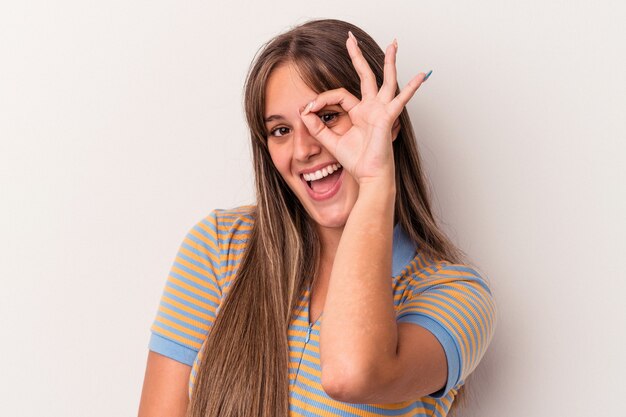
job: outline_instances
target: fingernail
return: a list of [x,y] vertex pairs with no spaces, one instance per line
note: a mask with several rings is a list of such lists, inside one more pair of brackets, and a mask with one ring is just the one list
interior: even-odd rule
[[313,101],[309,102],[302,113],[302,115],[304,115],[308,114],[313,107],[315,102],[314,99]]
[[424,81],[425,81],[429,78],[433,71],[431,69],[426,75],[424,79]]
[[358,42],[356,38],[350,30],[348,33],[350,38],[352,38],[354,40],[355,44],[359,45],[358,44]]
[[398,49],[398,43],[396,38],[394,38],[393,43],[394,46],[397,52]]

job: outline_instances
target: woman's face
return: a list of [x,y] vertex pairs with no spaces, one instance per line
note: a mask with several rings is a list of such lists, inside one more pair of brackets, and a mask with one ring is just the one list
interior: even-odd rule
[[[300,111],[318,94],[307,86],[292,66],[287,64],[280,66],[273,70],[266,85],[265,120],[268,142],[268,147],[273,163],[290,188],[295,194],[313,220],[322,228],[343,228],[358,196],[358,183],[342,168],[337,169],[337,160],[309,132],[300,117]],[[327,126],[338,134],[342,134],[351,128],[352,123],[347,113],[338,104],[324,108],[317,113]]]

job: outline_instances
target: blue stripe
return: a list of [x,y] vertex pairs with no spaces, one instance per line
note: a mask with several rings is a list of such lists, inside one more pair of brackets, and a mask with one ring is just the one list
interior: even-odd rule
[[217,235],[219,234],[217,230],[217,219],[212,212],[208,219],[202,219],[199,224],[195,226],[193,230],[200,232],[204,236],[205,236],[215,243],[217,244],[213,237],[204,230],[200,225],[200,224],[206,226],[210,229]]
[[[478,346],[473,346],[472,340],[476,340],[476,344],[480,344],[480,338],[470,320],[468,320],[466,310],[461,310],[450,301],[451,295],[443,293],[439,290],[434,290],[429,292],[427,297],[437,299],[441,302],[449,307],[448,312],[455,318],[458,325],[463,329],[469,343],[471,351],[475,351]],[[462,324],[464,319],[469,324]]]
[[400,275],[401,273],[415,257],[416,245],[408,236],[399,222],[394,227],[393,233],[392,250],[392,275],[395,276]]
[[[184,270],[184,271],[206,283],[205,287],[199,287],[200,289],[205,288],[210,284],[214,284],[215,278],[215,274],[212,269],[188,256],[183,252],[181,246],[181,250],[178,254],[174,262],[174,266]],[[179,258],[186,262],[191,264],[203,271],[205,273],[198,272],[182,264],[179,260]],[[219,271],[218,266],[217,268],[209,258],[210,266],[217,272]]]
[[249,211],[233,211],[227,210],[220,209],[216,210],[220,215],[220,219],[222,224],[234,224],[251,225],[253,224],[253,220],[252,216]]
[[[470,287],[470,290],[475,297],[474,300],[470,297],[467,298],[474,302],[478,309],[481,314],[481,319],[484,321],[486,328],[493,327],[493,320],[495,319],[493,316],[494,311],[489,301],[491,293],[485,294],[474,288]],[[490,323],[490,325],[487,324]]]
[[[208,254],[209,253],[213,254],[219,260],[219,253],[218,253],[220,246],[218,241],[214,239],[212,235],[211,235],[203,229],[199,228],[194,229],[207,240],[211,242],[218,250],[213,249],[207,242],[196,236],[192,233],[187,234],[187,239],[191,241],[207,253],[196,251],[197,254],[208,260],[213,264],[214,264]],[[185,241],[182,242],[185,244]]]
[[478,272],[470,267],[461,265],[454,264],[452,265],[447,265],[440,269],[443,271],[456,271],[468,273],[472,275],[471,277],[460,275],[459,274],[458,278],[466,281],[476,282],[485,290],[490,294],[491,294],[490,288],[485,281]]
[[[188,318],[191,320],[197,321],[203,323],[207,323],[207,320],[204,318],[189,312],[181,309],[174,305],[169,303],[166,299],[161,299],[160,306],[167,308]],[[215,319],[215,315],[210,313],[208,314]]]
[[[185,249],[193,253],[197,256],[206,260],[214,268],[218,267],[213,260],[209,255],[209,254],[213,255],[216,259],[220,259],[218,252],[203,242],[192,235],[187,238],[201,248],[204,252],[198,250],[198,248],[188,244],[186,240],[181,244],[181,249]],[[194,260],[189,260],[203,269],[206,269],[205,265]],[[178,256],[183,254],[179,251]]]
[[[432,268],[433,265],[428,265],[424,268],[420,269],[416,269],[420,266],[415,261],[415,268],[416,272],[412,274],[412,276],[416,281],[420,282],[430,277],[438,272],[439,268]],[[428,271],[426,268],[434,269],[433,270],[433,272]]]
[[[230,244],[235,244],[242,245],[247,243],[248,237],[244,237],[238,238],[232,237],[227,240]],[[239,253],[244,251],[244,249],[241,249],[236,251],[239,251],[234,253]],[[229,250],[232,252],[233,250],[234,249]]]
[[218,299],[222,298],[216,290],[216,285],[211,285],[212,281],[207,281],[206,277],[198,277],[196,273],[180,264],[175,263],[176,267],[182,270],[190,275],[196,276],[196,278],[200,279],[210,285],[204,285],[199,284],[180,274],[171,270],[169,275],[175,278],[192,287],[193,287],[202,292],[210,294]]
[[158,311],[157,315],[169,320],[186,328],[190,330],[198,333],[205,334],[207,331],[199,327],[194,326],[176,317],[170,315],[162,311]]
[[[310,368],[314,369],[321,372],[321,366],[308,360],[303,357],[302,356],[301,365],[304,364]],[[318,377],[311,374],[311,375],[307,373],[302,371],[301,367],[299,375],[301,375],[305,374],[310,375],[310,379],[317,381],[319,381]],[[308,352],[308,350],[303,353],[308,353],[309,356],[317,357],[316,356],[313,352]]]
[[[214,317],[215,313],[213,310],[209,310],[191,302],[181,298],[169,292],[165,294],[168,298],[174,299],[173,300],[193,309],[197,311]],[[215,308],[217,305],[210,300],[206,300],[210,306]],[[175,288],[175,286],[169,283],[165,285],[166,287],[170,286]]]
[[[468,294],[464,294],[463,300],[470,305],[472,309],[466,307],[466,312],[465,316],[469,315],[479,324],[480,328],[474,330],[479,331],[478,338],[482,346],[486,346],[487,342],[487,338],[489,333],[488,326],[486,322],[486,312],[482,306],[478,303],[477,299],[484,300],[484,296],[480,293],[470,286],[467,286],[467,291],[475,295],[477,297],[473,297]],[[483,314],[477,314],[472,310],[475,310],[480,313],[482,311]],[[470,323],[471,326],[471,320]]]
[[[208,304],[212,306],[217,307],[218,304],[211,300],[182,287],[172,281],[168,281],[166,286],[176,290],[186,295],[203,303]],[[220,298],[218,295],[217,297],[218,301]]]
[[234,277],[232,275],[234,274],[225,274],[223,277],[223,279],[228,278],[232,278],[227,281],[224,281],[223,286],[226,289],[228,289],[231,285]]
[[[225,266],[228,268],[229,267],[235,267],[239,265],[242,259],[243,258],[238,258],[240,259],[230,259],[225,262]],[[239,251],[235,250],[230,250],[230,253],[242,253],[243,251],[244,250]]]
[[[185,339],[201,344],[203,340],[190,335],[179,330],[157,321],[155,321],[154,326],[171,332]],[[156,332],[158,333],[158,329]]]
[[[338,409],[335,407],[321,403],[306,397],[298,393],[293,390],[290,390],[291,397],[295,398],[316,408],[327,412],[331,412],[341,416],[351,416],[358,417],[357,414],[352,413]],[[323,391],[314,389],[307,386],[303,386],[296,381],[298,386],[307,392],[316,393],[321,396],[329,399],[329,402],[335,402]],[[319,416],[309,411],[303,415],[309,416],[307,415]]]
[[[305,411],[305,410],[297,406],[295,406],[290,400],[290,410],[295,411],[303,416],[308,417],[324,417],[322,416],[309,411]],[[291,397],[294,397],[293,393],[291,392],[290,391]]]

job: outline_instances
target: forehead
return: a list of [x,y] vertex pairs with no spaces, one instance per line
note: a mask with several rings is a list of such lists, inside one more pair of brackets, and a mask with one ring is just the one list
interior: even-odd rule
[[299,109],[315,98],[317,95],[303,80],[293,65],[289,64],[284,64],[274,69],[268,79],[265,89],[265,118],[274,115],[280,115],[289,117],[289,115],[298,114]]

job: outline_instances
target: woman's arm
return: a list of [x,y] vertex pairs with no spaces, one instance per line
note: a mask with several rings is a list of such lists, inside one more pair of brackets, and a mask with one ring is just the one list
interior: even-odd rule
[[393,216],[395,190],[392,184],[360,184],[359,196],[344,228],[334,261],[324,308],[324,316],[321,328],[320,348],[322,367],[322,383],[329,394],[347,402],[355,391],[361,392],[361,382],[372,387],[368,380],[379,377],[376,365],[389,365],[395,357],[398,344],[398,334],[391,281]]
[[150,329],[152,334],[150,338],[149,351],[138,417],[184,416],[188,401],[191,369],[203,342],[206,338],[216,316],[221,299],[222,289],[219,284],[221,278],[219,274],[221,250],[219,230],[221,211],[213,210],[210,214],[199,221],[190,229],[181,243],[169,273],[161,298],[155,320]]
[[447,373],[446,358],[442,347],[435,336],[426,329],[410,324],[398,325],[394,308],[391,272],[393,217],[393,188],[391,184],[361,184],[358,199],[345,226],[335,259],[324,309],[324,319],[321,330],[320,348],[322,364],[322,384],[329,395],[344,402],[369,403],[395,403],[428,395],[445,386]]
[[138,417],[184,417],[185,415],[188,403],[188,386],[191,369],[191,367],[149,350],[141,398],[138,413]]
[[[417,326],[397,326],[391,278],[394,207],[396,187],[392,143],[394,139],[393,125],[407,103],[425,79],[425,74],[419,74],[396,96],[396,80],[395,57],[397,50],[396,41],[388,47],[385,55],[384,82],[379,91],[373,74],[351,33],[346,45],[361,82],[362,100],[358,99],[344,89],[331,90],[318,95],[301,114],[308,129],[338,160],[359,183],[359,195],[345,225],[335,257],[330,277],[320,338],[320,350],[322,369],[322,384],[328,395],[340,401],[359,403],[387,403],[403,401],[427,395],[444,386],[446,379],[446,360],[443,349],[433,334]],[[313,113],[330,104],[340,104],[348,113],[354,125],[340,136],[324,125]]]

